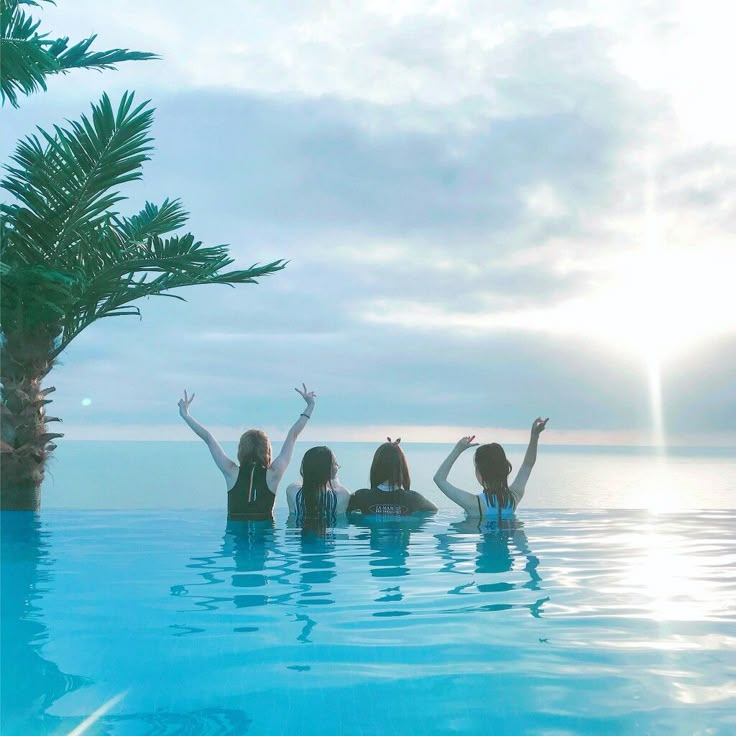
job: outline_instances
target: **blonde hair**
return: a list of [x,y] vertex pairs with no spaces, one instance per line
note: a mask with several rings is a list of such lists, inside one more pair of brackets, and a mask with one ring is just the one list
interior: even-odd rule
[[240,439],[237,453],[238,461],[241,466],[248,463],[254,463],[267,468],[271,466],[271,444],[269,439],[265,432],[253,429],[243,433]]

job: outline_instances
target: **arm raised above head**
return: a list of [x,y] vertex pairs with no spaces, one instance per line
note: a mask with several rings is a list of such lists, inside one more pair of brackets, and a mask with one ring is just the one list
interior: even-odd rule
[[291,461],[296,441],[310,418],[316,404],[316,394],[309,391],[303,383],[301,389],[295,389],[306,402],[306,410],[302,413],[288,432],[278,456],[272,463],[267,472],[267,480],[269,488],[275,493],[279,483]]
[[178,404],[180,415],[196,435],[202,439],[207,445],[213,459],[217,466],[223,474],[229,487],[233,485],[237,475],[238,469],[238,465],[228,458],[219,444],[211,433],[191,416],[189,412],[189,407],[194,399],[195,393],[189,397],[185,389],[183,398],[179,400]]
[[509,488],[515,497],[517,505],[523,496],[525,491],[525,487],[533,467],[536,461],[539,437],[546,427],[549,418],[543,419],[539,416],[532,425],[530,441],[521,466],[513,482]]
[[434,476],[434,481],[441,491],[451,500],[460,506],[469,514],[477,512],[477,499],[473,494],[458,488],[450,483],[447,479],[450,471],[456,461],[465,450],[478,444],[479,443],[473,443],[474,435],[464,437],[458,441],[453,449],[437,470]]

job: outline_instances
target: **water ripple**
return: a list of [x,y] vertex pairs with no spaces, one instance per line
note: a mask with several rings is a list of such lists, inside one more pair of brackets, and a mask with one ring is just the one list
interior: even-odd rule
[[721,511],[682,513],[533,511],[518,522],[480,525],[446,515],[407,522],[344,524],[317,532],[277,522],[225,524],[218,514],[176,512],[164,514],[50,513],[39,516],[2,512],[2,734],[66,734],[118,692],[128,692],[95,726],[110,734],[324,733],[324,710],[340,733],[612,733],[724,734],[732,732],[736,707],[736,610],[736,513]]

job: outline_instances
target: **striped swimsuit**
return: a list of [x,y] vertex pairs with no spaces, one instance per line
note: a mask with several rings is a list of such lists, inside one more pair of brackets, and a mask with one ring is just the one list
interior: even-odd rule
[[[318,507],[321,511],[320,515],[323,520],[333,520],[336,518],[337,500],[337,495],[334,490],[328,488],[321,492],[318,497]],[[295,515],[297,520],[304,520],[304,504],[302,487],[298,489],[295,499],[296,514]]]

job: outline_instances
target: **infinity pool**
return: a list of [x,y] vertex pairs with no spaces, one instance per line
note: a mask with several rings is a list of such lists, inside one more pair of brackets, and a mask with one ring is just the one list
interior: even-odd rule
[[86,512],[2,513],[2,736],[42,734],[340,734],[549,734],[734,734],[736,725],[736,511],[652,515],[646,512],[536,511],[521,512],[519,521],[501,529],[460,521],[457,513],[409,522],[346,524],[327,530],[290,528],[285,519],[227,526],[221,512]]

